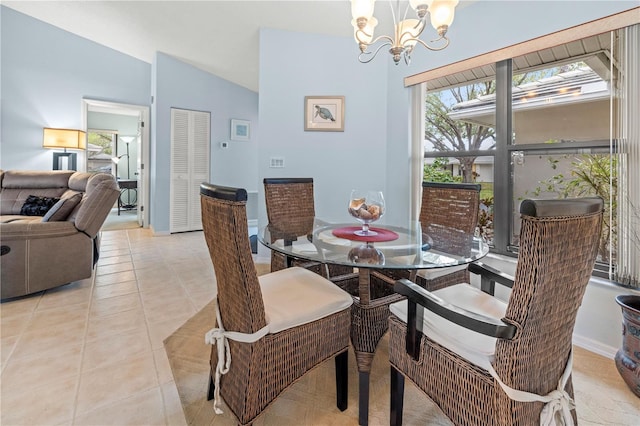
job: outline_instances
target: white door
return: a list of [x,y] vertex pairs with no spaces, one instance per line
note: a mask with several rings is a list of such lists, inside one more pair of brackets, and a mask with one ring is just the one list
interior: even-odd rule
[[137,149],[136,170],[135,174],[137,182],[137,218],[139,226],[144,226],[144,217],[143,213],[144,205],[142,201],[145,199],[145,189],[143,184],[144,180],[144,176],[147,172],[144,168],[142,161],[142,157],[141,153],[143,152],[141,133],[142,134],[144,124],[140,115],[138,134],[136,139]]
[[198,230],[202,229],[199,185],[209,179],[210,125],[210,113],[171,108],[171,170],[170,205],[170,233]]

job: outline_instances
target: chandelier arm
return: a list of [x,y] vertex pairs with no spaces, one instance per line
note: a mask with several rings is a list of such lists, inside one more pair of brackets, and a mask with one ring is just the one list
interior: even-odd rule
[[386,35],[381,35],[377,37],[373,40],[369,42],[362,41],[359,36],[359,33],[361,33],[368,37],[372,37],[371,36],[362,30],[358,29],[355,34],[356,34],[356,38],[358,43],[361,45],[368,46],[366,47],[371,46],[377,43],[382,40],[387,40],[388,43],[392,44],[393,40],[390,36]]
[[[409,11],[410,7],[410,4],[407,4],[405,10],[403,18],[403,20],[406,20],[407,19],[407,15]],[[398,6],[399,8],[399,5]]]
[[[390,0],[389,2],[389,5],[392,15],[394,25],[394,29],[395,28],[398,21],[396,15],[396,10],[395,12],[392,4]],[[396,3],[397,12],[399,13],[399,0],[397,0]]]
[[[418,35],[419,34],[421,34],[424,30],[426,27],[426,19],[424,18],[420,18],[417,23],[413,28],[415,30],[419,29]],[[421,27],[423,28],[420,28]]]
[[[380,50],[384,47],[387,46],[392,45],[392,41],[388,41],[378,46],[374,52],[368,52],[364,51],[359,54],[358,58],[359,62],[364,63],[368,63],[372,61],[377,55]],[[371,55],[368,59],[363,59],[363,57],[368,56]],[[377,40],[383,37],[382,36],[377,39],[375,40]],[[389,39],[389,36],[385,38]]]
[[381,45],[383,46],[389,44],[393,44],[393,39],[389,36],[385,35],[381,35],[366,45],[371,46],[377,43],[382,40],[386,40],[388,41]]
[[[416,26],[411,29],[420,29],[414,36],[410,30],[405,31],[400,34],[397,34],[397,38],[395,44],[404,46],[409,41],[414,41],[414,40],[422,42],[419,38],[426,27],[424,26],[420,27],[420,21]],[[441,37],[436,40],[430,42],[435,42],[445,37]],[[408,36],[408,38],[404,39],[405,36]]]
[[449,45],[450,41],[447,37],[443,36],[442,36],[437,39],[429,41],[431,42],[429,43],[435,43],[440,41],[441,40],[445,40],[445,44],[440,47],[436,47],[428,45],[426,42],[417,38],[413,38],[406,41],[416,41],[424,47],[432,51],[439,51],[443,50]]

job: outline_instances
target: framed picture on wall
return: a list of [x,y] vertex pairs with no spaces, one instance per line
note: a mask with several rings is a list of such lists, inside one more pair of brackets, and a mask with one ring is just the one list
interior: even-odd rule
[[242,141],[250,141],[250,121],[237,119],[231,119],[231,140]]
[[305,119],[304,128],[305,131],[344,131],[344,118],[345,96],[305,96],[305,110],[304,115]]

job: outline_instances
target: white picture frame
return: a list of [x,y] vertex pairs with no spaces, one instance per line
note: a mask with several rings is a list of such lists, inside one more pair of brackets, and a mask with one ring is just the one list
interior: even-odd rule
[[250,121],[246,120],[236,119],[231,119],[231,140],[238,141],[250,141]]
[[305,131],[344,132],[344,122],[345,96],[305,96],[304,107],[304,118],[305,116],[304,127]]

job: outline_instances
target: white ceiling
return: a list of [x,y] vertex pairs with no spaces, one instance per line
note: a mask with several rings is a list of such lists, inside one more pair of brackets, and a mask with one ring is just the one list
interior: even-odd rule
[[[233,1],[208,0],[194,1],[179,0],[164,1],[1,1],[5,6],[149,63],[152,63],[155,52],[163,52],[206,71],[254,91],[258,91],[259,28],[263,27],[300,32],[352,37],[350,0],[262,1],[237,0]],[[377,34],[390,34],[392,20],[389,3],[396,7],[397,0],[392,2],[379,1],[374,12],[380,23],[376,29]],[[407,1],[400,1],[400,15],[403,16]],[[459,3],[457,10],[475,1],[466,0]],[[353,40],[354,57],[360,52]],[[296,61],[296,52],[291,52],[291,60]],[[414,14],[410,9],[408,17]]]

